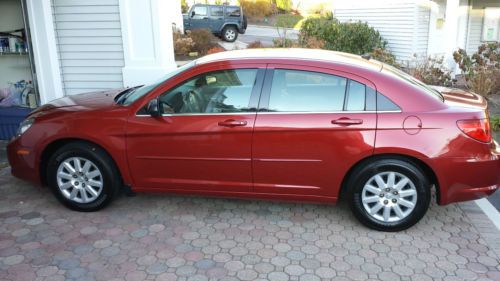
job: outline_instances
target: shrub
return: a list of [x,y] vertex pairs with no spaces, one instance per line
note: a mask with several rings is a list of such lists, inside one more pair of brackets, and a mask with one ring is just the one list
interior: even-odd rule
[[257,19],[269,16],[273,14],[274,12],[274,7],[270,0],[239,0],[240,5],[243,9],[244,14],[248,17],[253,19]]
[[247,45],[247,49],[262,48],[264,47],[262,43],[260,42],[262,41],[254,41],[252,42]]
[[293,40],[285,38],[286,37],[280,37],[282,38],[277,38],[273,39],[273,46],[277,48],[289,48],[294,47],[294,43]]
[[181,0],[181,12],[183,13],[187,13],[189,9],[189,7],[186,0]]
[[285,12],[287,13],[291,11],[292,7],[292,0],[274,0],[276,4],[277,9],[283,12]]
[[207,52],[207,54],[212,54],[227,51],[223,48],[218,46],[217,46],[210,48]]
[[301,31],[300,32],[302,40],[307,40],[311,37],[315,37],[324,41],[326,49],[351,53],[360,55],[372,52],[375,48],[384,48],[386,43],[382,39],[378,31],[367,25],[367,23],[357,22],[350,22],[340,23],[337,19],[333,18],[320,17],[318,18],[309,18],[302,23]]
[[325,43],[324,41],[315,37],[310,37],[301,41],[299,38],[300,46],[304,48],[317,49],[324,49]]
[[175,54],[180,55],[187,55],[194,50],[195,43],[192,39],[186,36],[179,32],[175,32],[173,35],[174,46],[174,50]]
[[407,72],[414,77],[423,82],[430,85],[445,86],[450,86],[452,81],[451,76],[451,72],[443,66],[443,57],[434,57],[430,56],[423,59],[419,59],[415,54],[415,59],[412,66],[407,66]]
[[397,62],[395,57],[390,51],[385,48],[375,48],[370,54],[371,58],[372,58],[379,61],[393,66],[399,68],[401,67],[399,63]]
[[215,37],[209,29],[195,29],[188,33],[188,36],[192,39],[195,44],[193,50],[200,53],[201,54],[206,54],[209,49],[215,46],[216,37],[215,39]]
[[500,116],[491,116],[490,118],[491,130],[494,131],[500,131]]
[[467,87],[476,93],[485,96],[500,93],[500,42],[494,43],[486,43],[478,47],[478,51],[469,57],[464,49],[460,49],[453,53],[453,57],[459,66],[465,78]]

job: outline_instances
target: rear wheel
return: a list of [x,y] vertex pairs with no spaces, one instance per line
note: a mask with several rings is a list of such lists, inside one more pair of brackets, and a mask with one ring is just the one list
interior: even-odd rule
[[76,142],[65,145],[56,151],[49,161],[47,169],[47,177],[49,185],[58,200],[71,209],[79,211],[95,211],[103,208],[109,204],[118,191],[121,181],[117,170],[111,158],[107,153],[100,148],[89,143],[81,142]]
[[237,39],[238,35],[238,33],[235,27],[233,26],[227,26],[223,29],[222,33],[222,37],[225,41],[229,42],[233,42]]
[[348,183],[348,198],[352,211],[359,221],[370,228],[383,231],[398,231],[406,229],[417,223],[425,215],[430,203],[430,191],[431,185],[423,172],[413,163],[397,159],[383,159],[365,164],[353,171],[352,176]]

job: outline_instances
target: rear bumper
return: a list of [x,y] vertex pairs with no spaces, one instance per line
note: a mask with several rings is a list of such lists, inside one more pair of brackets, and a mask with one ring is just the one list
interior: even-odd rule
[[434,160],[435,168],[439,183],[440,189],[439,200],[439,204],[443,205],[455,202],[465,201],[479,199],[490,195],[500,188],[500,154],[493,150],[490,156],[482,158],[439,158]]
[[37,184],[41,184],[39,172],[37,163],[35,153],[32,148],[24,147],[20,144],[19,138],[13,140],[8,144],[7,149],[7,154],[9,163],[11,167],[11,171],[12,175],[18,178],[26,180]]

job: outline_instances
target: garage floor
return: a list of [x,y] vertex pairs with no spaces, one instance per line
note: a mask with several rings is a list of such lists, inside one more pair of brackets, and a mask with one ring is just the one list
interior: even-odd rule
[[8,167],[0,170],[0,280],[256,280],[379,280],[500,280],[500,233],[473,202],[442,207],[433,205],[423,220],[413,228],[399,233],[383,233],[369,230],[358,223],[344,204],[336,206],[222,199],[141,194],[134,197],[121,197],[105,210],[94,213],[80,213],[67,210],[56,201],[49,191],[11,177]]

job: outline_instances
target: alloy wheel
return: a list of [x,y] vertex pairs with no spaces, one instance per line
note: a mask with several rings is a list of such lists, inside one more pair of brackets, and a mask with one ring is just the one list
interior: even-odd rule
[[379,221],[386,222],[398,222],[410,215],[415,208],[417,201],[417,191],[414,183],[406,176],[397,172],[389,171],[379,173],[370,178],[364,185],[361,195],[361,200],[364,208],[368,215]]
[[90,203],[96,200],[103,190],[103,178],[100,170],[93,162],[85,158],[79,157],[72,157],[62,161],[57,170],[57,184],[62,195],[69,200],[79,203]]

